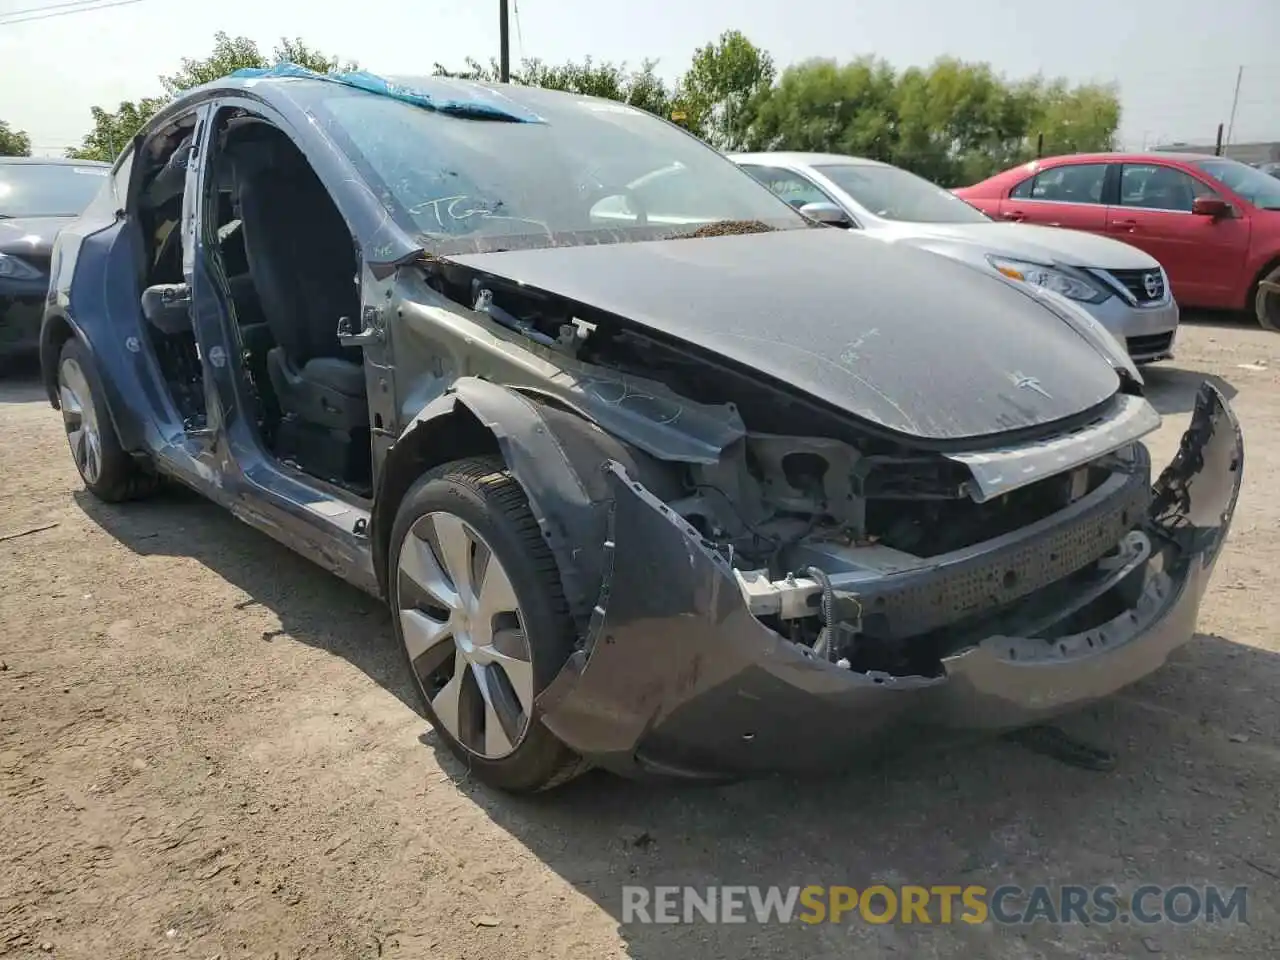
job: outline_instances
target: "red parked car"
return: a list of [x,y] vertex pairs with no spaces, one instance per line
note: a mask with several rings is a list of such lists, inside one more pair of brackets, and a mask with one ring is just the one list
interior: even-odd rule
[[1089,231],[1125,241],[1155,257],[1167,271],[1176,300],[1183,306],[1254,311],[1262,326],[1280,330],[1280,180],[1245,164],[1224,157],[1171,153],[1137,154],[1110,153],[1063,156],[1033,161],[953,192],[989,215],[1001,219]]

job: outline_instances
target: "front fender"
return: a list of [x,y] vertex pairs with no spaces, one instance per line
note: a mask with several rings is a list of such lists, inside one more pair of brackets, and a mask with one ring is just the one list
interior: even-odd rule
[[[663,489],[675,481],[671,469],[626,446],[593,423],[568,410],[537,401],[514,389],[474,377],[462,377],[429,403],[412,419],[390,451],[373,519],[380,543],[392,526],[400,498],[394,495],[395,487],[407,488],[424,470],[475,451],[456,447],[444,438],[459,437],[458,418],[469,418],[491,437],[511,473],[524,490],[537,523],[557,565],[564,594],[575,620],[585,625],[599,593],[611,495],[603,468],[611,461],[624,463],[632,473]],[[412,460],[412,476],[407,476],[404,456]]]

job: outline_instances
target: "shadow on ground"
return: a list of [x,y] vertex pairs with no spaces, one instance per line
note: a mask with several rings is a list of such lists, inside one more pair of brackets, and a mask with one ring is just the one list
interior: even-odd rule
[[[1249,953],[1278,925],[1273,905],[1280,896],[1280,854],[1271,833],[1280,826],[1276,797],[1280,795],[1280,657],[1213,636],[1199,636],[1148,680],[1062,723],[1064,730],[1118,755],[1117,768],[1108,774],[1081,770],[999,739],[941,747],[923,742],[911,754],[849,776],[803,781],[780,779],[711,787],[632,784],[595,772],[547,796],[515,799],[480,787],[429,731],[422,738],[464,792],[547,866],[616,920],[630,956],[639,960],[770,955],[841,958],[860,948],[874,955],[1123,956]],[[855,917],[840,925],[738,923],[653,925],[623,921],[623,885],[872,885],[1113,884],[1128,891],[1143,883],[1249,885],[1251,926],[1008,928],[869,924]],[[103,529],[139,554],[193,557],[275,613],[288,637],[341,656],[416,710],[382,606],[195,495],[174,489],[149,502],[111,508],[80,494],[81,508]],[[814,729],[813,737],[855,738],[858,731]],[[1166,391],[1180,390],[1182,372],[1164,371]]]
[[[1136,927],[1000,930],[869,924],[855,917],[843,925],[649,925],[625,921],[622,886],[709,885],[966,885],[1111,884],[1130,892],[1141,884],[1249,886],[1256,932],[1276,928],[1276,914],[1265,907],[1280,894],[1280,853],[1272,840],[1280,775],[1277,711],[1280,657],[1218,637],[1199,636],[1160,671],[1122,694],[1061,722],[1062,729],[1118,755],[1117,769],[1104,774],[1075,768],[997,739],[937,750],[921,743],[919,751],[872,770],[825,781],[776,780],[696,789],[630,784],[593,774],[550,796],[514,801],[473,784],[440,746],[440,760],[492,819],[522,839],[531,851],[617,920],[632,958],[783,956],[901,956],[1136,957],[1162,951],[1175,956],[1225,955],[1251,939],[1248,929]],[[813,730],[813,736],[856,737],[852,730]]]
[[73,495],[86,515],[121,544],[144,556],[181,556],[193,558],[279,617],[281,636],[324,649],[347,660],[416,711],[421,712],[394,642],[386,605],[332,575],[258,531],[234,519],[226,510],[177,484],[167,484],[154,498],[124,505],[106,505],[81,489]]

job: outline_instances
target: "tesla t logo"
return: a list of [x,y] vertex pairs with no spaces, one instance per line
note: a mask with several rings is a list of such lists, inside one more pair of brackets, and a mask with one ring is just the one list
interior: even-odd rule
[[1018,388],[1023,389],[1030,390],[1042,396],[1047,399],[1052,399],[1051,395],[1041,386],[1040,381],[1036,378],[1023,375],[1020,373],[1014,373],[1010,375],[1011,382]]
[[1143,278],[1144,289],[1149,299],[1154,299],[1160,295],[1162,286],[1161,279],[1158,273],[1146,273]]

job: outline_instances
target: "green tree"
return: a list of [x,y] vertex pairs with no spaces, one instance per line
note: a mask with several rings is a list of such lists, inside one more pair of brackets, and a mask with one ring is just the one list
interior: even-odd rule
[[785,69],[769,96],[761,101],[746,144],[749,149],[825,151],[891,160],[897,124],[896,78],[891,66],[875,58],[866,57],[841,65],[832,60],[811,60]]
[[875,58],[864,58],[841,65],[829,60],[811,60],[786,69],[768,96],[760,100],[746,143],[752,149],[784,149],[835,152],[888,161],[947,186],[972,183],[1034,156],[1038,137],[1043,134],[1046,154],[1111,149],[1121,115],[1115,88],[1093,85],[1070,86],[1064,81],[1039,78],[1012,83],[996,74],[989,65],[942,58],[926,68],[911,68],[899,73]]
[[[644,60],[638,70],[629,69],[626,63],[596,62],[587,56],[582,62],[572,61],[554,66],[539,59],[526,59],[510,74],[511,83],[534,86],[621,101],[664,117],[670,113],[672,96],[663,80],[655,74],[656,61]],[[454,70],[437,63],[433,71],[434,75],[496,83],[500,68],[495,60],[486,65],[472,58],[466,58],[464,70]]]
[[178,71],[158,78],[164,94],[135,101],[124,101],[114,112],[95,106],[91,110],[94,125],[78,146],[68,151],[68,157],[111,161],[124,149],[147,120],[174,98],[190,88],[218,79],[240,68],[261,68],[284,62],[292,62],[322,73],[358,69],[358,64],[327,55],[307,46],[301,39],[282,38],[269,59],[263,55],[254,41],[246,37],[232,37],[221,31],[215,34],[213,50],[206,58],[182,58]]
[[720,150],[738,150],[747,144],[758,111],[771,92],[776,71],[770,54],[755,46],[741,31],[732,30],[724,32],[715,42],[696,49],[691,65],[677,85],[675,109],[685,114],[685,126]]
[[15,156],[24,157],[30,155],[30,138],[25,131],[13,129],[6,121],[0,120],[0,156]]
[[267,67],[268,63],[253,40],[243,36],[232,38],[222,30],[215,34],[213,51],[206,57],[197,59],[182,57],[180,69],[174,73],[160,78],[161,86],[170,97],[174,97],[186,90],[218,79],[238,69]]
[[1035,86],[1037,97],[1029,132],[1033,138],[1043,133],[1046,153],[1096,152],[1114,149],[1121,113],[1117,90],[1114,86],[1087,84],[1071,88],[1061,79],[1046,84],[1037,80]]
[[111,162],[125,149],[147,120],[168,102],[163,96],[139,100],[121,102],[115,112],[96,106],[91,108],[93,123],[91,130],[84,136],[80,145],[67,151],[70,158]]
[[308,47],[300,38],[282,38],[280,42],[274,49],[272,55],[272,62],[277,64],[284,63],[293,63],[319,73],[335,73],[352,72],[359,69],[359,63],[353,60],[340,60],[338,56],[327,55],[313,48]]
[[981,178],[1023,159],[1029,122],[1035,106],[1034,85],[1009,85],[984,64],[970,64],[944,57],[925,70],[909,69],[899,77],[897,85],[898,126],[892,161],[931,179],[948,184]]

